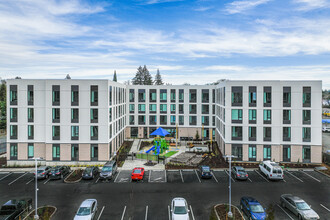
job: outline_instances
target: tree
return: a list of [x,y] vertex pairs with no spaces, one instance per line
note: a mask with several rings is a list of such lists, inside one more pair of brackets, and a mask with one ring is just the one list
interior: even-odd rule
[[147,65],[144,65],[143,70],[143,84],[146,85],[152,85],[153,83],[152,77],[146,66]]
[[2,82],[1,86],[0,84],[0,129],[6,129],[6,86],[5,82]]
[[115,82],[117,82],[117,79],[116,70],[114,71],[113,80]]
[[163,85],[164,83],[162,80],[159,69],[157,69],[157,74],[156,72],[155,80],[154,84],[157,85]]
[[198,130],[196,130],[195,139],[198,140],[199,139],[199,135]]
[[133,85],[143,85],[143,68],[140,66],[139,66],[136,73],[135,77],[133,78],[131,82],[132,82]]

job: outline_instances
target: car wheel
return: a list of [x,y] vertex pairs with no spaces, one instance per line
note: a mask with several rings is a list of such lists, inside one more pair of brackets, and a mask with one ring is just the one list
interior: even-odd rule
[[299,213],[298,218],[300,220],[302,220],[302,217]]

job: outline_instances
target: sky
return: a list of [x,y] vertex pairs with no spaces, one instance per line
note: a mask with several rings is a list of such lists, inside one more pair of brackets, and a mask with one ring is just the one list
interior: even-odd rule
[[140,65],[146,65],[152,75],[159,69],[164,82],[174,84],[203,84],[215,82],[220,79],[243,80],[323,80],[323,89],[330,89],[330,0],[130,0],[12,0],[1,0],[0,5],[0,77],[4,79],[19,76],[23,78],[64,78],[68,74],[74,79],[112,79],[115,69],[119,83],[132,79]]

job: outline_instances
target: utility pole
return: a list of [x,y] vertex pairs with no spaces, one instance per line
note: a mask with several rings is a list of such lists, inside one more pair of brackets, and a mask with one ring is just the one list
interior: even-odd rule
[[224,158],[229,158],[229,179],[228,177],[229,181],[229,208],[228,217],[232,218],[233,216],[233,215],[231,211],[231,164],[232,158],[236,158],[238,156],[229,155],[225,155]]

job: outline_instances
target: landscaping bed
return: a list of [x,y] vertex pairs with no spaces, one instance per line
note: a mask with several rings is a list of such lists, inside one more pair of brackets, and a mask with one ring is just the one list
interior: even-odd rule
[[5,167],[7,164],[7,158],[5,157],[1,157],[0,160],[0,168],[3,167]]
[[[45,206],[37,209],[37,212],[40,220],[50,220],[55,213],[57,209],[53,206]],[[28,216],[23,219],[24,220],[34,220],[35,210],[33,210]]]
[[117,156],[116,158],[118,167],[122,167],[122,166],[124,163],[131,148],[133,143],[133,141],[124,141],[122,145],[118,151],[117,152]]
[[146,147],[147,147],[151,148],[153,145],[153,141],[141,141],[139,151]]
[[82,179],[82,175],[83,171],[82,169],[76,169],[78,170],[74,170],[64,181],[64,182],[69,183],[74,183],[78,182]]
[[231,208],[231,209],[233,216],[232,218],[227,217],[227,215],[229,208],[229,204],[219,204],[214,207],[216,213],[220,220],[240,220],[244,219],[244,218],[242,214],[237,207],[232,205]]

